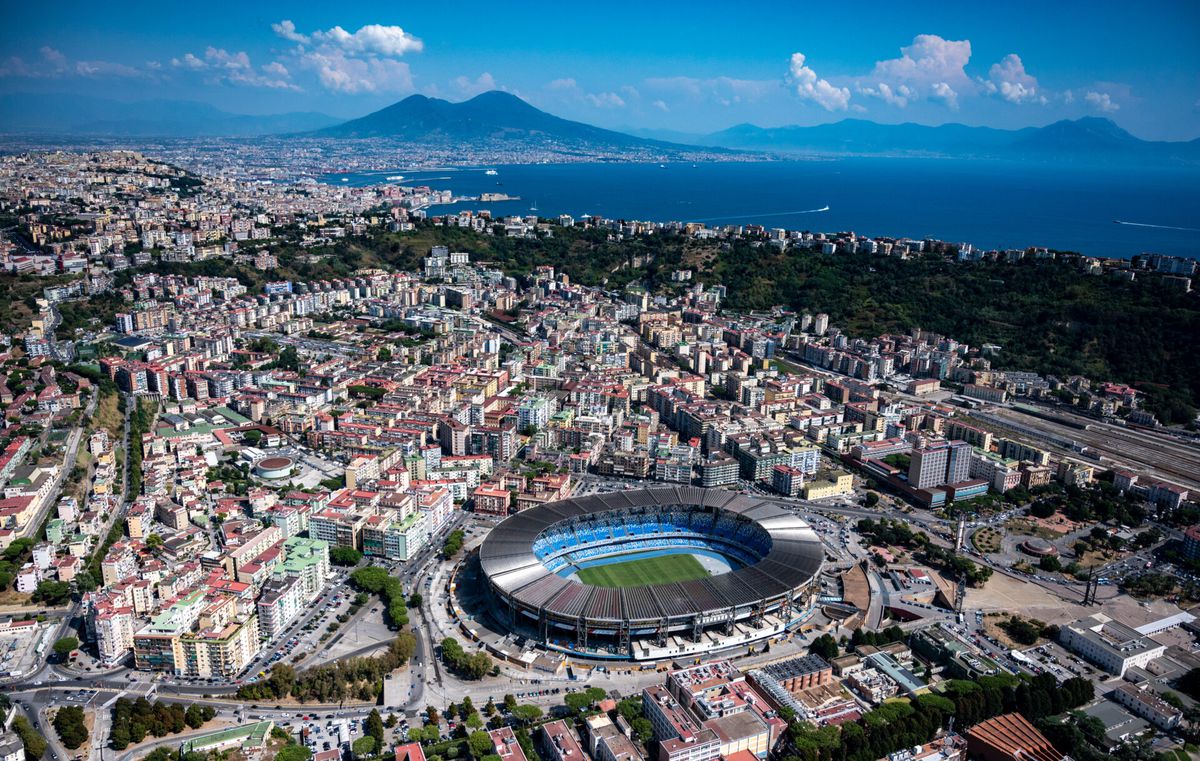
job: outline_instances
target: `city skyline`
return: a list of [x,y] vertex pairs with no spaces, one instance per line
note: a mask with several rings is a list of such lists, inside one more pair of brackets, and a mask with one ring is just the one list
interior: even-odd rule
[[44,10],[13,9],[0,38],[0,93],[34,92],[99,96],[124,101],[155,99],[200,101],[234,113],[262,114],[312,110],[351,119],[416,93],[458,101],[490,89],[507,90],[555,114],[611,128],[708,132],[747,122],[765,126],[808,125],[858,118],[885,123],[957,123],[1015,128],[1086,116],[1105,116],[1145,140],[1180,140],[1200,138],[1200,47],[1193,44],[1200,11],[1179,2],[1134,10],[1014,5],[999,17],[978,9],[868,7],[850,14],[831,9],[765,7],[735,27],[719,7],[706,4],[677,8],[609,7],[605,13],[626,23],[608,24],[546,6],[514,17],[492,15],[485,6],[467,6],[451,21],[438,9],[367,5],[348,10],[273,4],[192,16],[170,8],[128,4],[113,11],[69,3]]

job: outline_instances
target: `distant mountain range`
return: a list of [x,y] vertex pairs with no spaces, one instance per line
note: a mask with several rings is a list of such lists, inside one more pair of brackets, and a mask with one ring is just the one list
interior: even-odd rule
[[1046,126],[1009,130],[953,124],[930,126],[908,123],[891,125],[853,119],[809,127],[789,126],[765,128],[746,123],[709,134],[638,130],[639,135],[686,144],[727,147],[732,149],[781,153],[838,155],[890,155],[1032,159],[1067,158],[1106,161],[1146,160],[1190,163],[1200,161],[1200,139],[1186,142],[1157,142],[1140,140],[1106,118],[1085,117],[1075,120],[1062,120]]
[[662,141],[631,135],[561,118],[538,109],[516,96],[502,91],[489,91],[459,103],[418,95],[412,95],[392,105],[357,119],[313,131],[314,136],[345,138],[395,137],[409,141],[462,140],[495,140],[516,139],[630,148],[640,146],[668,146]]
[[298,112],[260,116],[229,113],[207,104],[193,101],[158,100],[123,102],[96,97],[49,94],[12,94],[0,96],[0,132],[13,134],[61,135],[123,137],[252,137],[292,131],[311,130],[338,123],[341,119],[317,112]]
[[960,125],[881,124],[854,118],[816,126],[761,127],[746,123],[708,134],[635,129],[624,133],[554,116],[507,92],[491,91],[457,103],[416,94],[362,117],[345,121],[321,113],[303,112],[256,116],[229,113],[200,102],[159,100],[125,103],[100,98],[39,94],[0,96],[0,132],[51,135],[143,137],[215,137],[396,138],[410,143],[481,142],[532,144],[567,152],[655,150],[664,154],[684,152],[698,148],[780,154],[998,158],[1020,160],[1068,160],[1107,163],[1200,163],[1200,139],[1184,142],[1155,142],[1138,139],[1108,119],[1091,117],[1014,130]]

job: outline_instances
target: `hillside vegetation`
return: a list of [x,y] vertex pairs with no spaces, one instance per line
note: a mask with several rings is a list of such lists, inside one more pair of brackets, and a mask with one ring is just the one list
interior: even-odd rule
[[[551,265],[577,282],[617,289],[636,282],[657,290],[684,287],[670,282],[671,271],[685,266],[694,270],[694,282],[723,283],[730,289],[724,307],[733,310],[765,309],[777,304],[808,312],[828,312],[833,323],[857,338],[924,328],[976,346],[989,342],[1003,347],[994,362],[997,367],[1132,383],[1151,396],[1151,406],[1167,421],[1186,422],[1200,397],[1200,295],[1164,285],[1159,277],[1147,274],[1132,281],[1083,273],[1073,262],[1033,259],[1014,264],[986,262],[957,263],[938,253],[908,260],[863,254],[826,254],[790,249],[783,251],[752,241],[694,241],[681,235],[665,234],[618,239],[601,230],[552,228],[554,236],[528,239],[484,235],[463,229],[423,224],[410,233],[377,233],[307,250],[294,245],[271,246],[281,261],[278,270],[262,271],[216,258],[193,264],[155,264],[156,271],[183,274],[233,275],[256,291],[268,280],[284,278],[301,280],[344,277],[360,268],[386,266],[415,271],[433,244],[471,252],[473,261],[488,261],[513,276],[527,275],[537,265]],[[96,306],[102,310],[112,309],[110,297]]]

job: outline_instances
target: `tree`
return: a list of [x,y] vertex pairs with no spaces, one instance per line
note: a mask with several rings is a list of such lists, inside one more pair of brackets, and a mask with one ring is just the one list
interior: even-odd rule
[[69,601],[71,594],[71,587],[69,583],[49,580],[44,580],[39,582],[32,596],[32,601],[43,603],[47,605],[56,606],[64,604]]
[[1000,625],[1007,634],[1017,643],[1023,645],[1032,645],[1036,643],[1041,633],[1041,628],[1033,622],[1016,617],[1012,617]]
[[607,693],[604,689],[596,687],[590,687],[583,691],[567,693],[564,697],[564,702],[567,707],[571,709],[573,713],[578,714],[589,708],[597,702],[607,697]]
[[53,646],[53,652],[61,658],[65,659],[70,653],[79,647],[79,642],[77,638],[69,636],[56,640]]
[[385,730],[381,715],[377,709],[372,709],[366,720],[366,725],[365,729],[366,735],[371,736],[376,742],[378,747],[382,747],[384,742]]
[[485,756],[494,752],[495,746],[489,734],[483,731],[473,731],[468,736],[468,745],[472,755],[476,759],[481,759]]
[[359,758],[371,755],[379,744],[375,737],[368,734],[355,740],[352,744],[352,750],[356,758]]
[[89,570],[82,570],[76,576],[74,581],[78,590],[82,593],[93,591],[98,587],[95,578]]
[[362,559],[362,553],[351,547],[339,547],[330,548],[329,553],[330,562],[335,565],[348,567],[357,565]]
[[215,716],[215,710],[209,706],[202,706],[198,704],[193,704],[187,708],[185,716],[185,721],[188,727],[194,729],[198,729]]
[[869,508],[874,507],[880,500],[879,494],[873,491],[867,491],[864,502],[865,506]]
[[1111,756],[1116,761],[1156,761],[1159,756],[1148,738],[1136,737],[1122,743]]
[[837,643],[830,634],[823,634],[811,643],[809,649],[810,653],[818,655],[828,661],[838,657],[839,651]]
[[[518,705],[516,698],[513,694],[505,694],[503,700],[506,710],[512,712]],[[1200,669],[1197,669],[1197,675],[1200,676]]]
[[513,717],[523,724],[529,724],[542,717],[543,713],[541,708],[532,704],[521,704],[512,710]]
[[45,754],[48,745],[46,740],[29,722],[25,716],[18,714],[13,720],[11,728],[21,739],[27,759],[41,759]]
[[644,716],[644,710],[641,698],[631,697],[625,698],[618,702],[617,707],[617,712],[631,724],[634,719]]
[[444,542],[442,552],[445,557],[450,558],[457,554],[462,547],[465,539],[465,533],[460,529],[456,529],[449,534]]
[[64,706],[58,710],[52,723],[64,746],[72,750],[79,748],[88,738],[88,733],[85,723],[85,716],[81,706]]
[[643,716],[634,719],[631,723],[631,727],[641,742],[647,742],[653,739],[653,726],[650,720]]

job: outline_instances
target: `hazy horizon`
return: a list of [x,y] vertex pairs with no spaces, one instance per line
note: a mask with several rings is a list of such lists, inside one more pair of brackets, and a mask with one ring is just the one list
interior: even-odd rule
[[604,8],[615,24],[596,24],[557,5],[536,4],[517,18],[495,14],[493,6],[467,3],[449,24],[441,9],[366,3],[343,9],[305,3],[265,3],[213,12],[129,2],[106,7],[66,1],[51,7],[13,7],[0,34],[0,94],[33,93],[94,96],[124,102],[155,100],[196,101],[235,114],[323,113],[341,119],[356,118],[416,93],[457,101],[494,88],[511,92],[549,113],[611,129],[668,130],[704,134],[739,124],[810,126],[854,117],[885,124],[912,122],[931,126],[946,123],[1014,129],[1087,116],[1104,116],[1143,140],[1187,140],[1200,137],[1200,47],[1195,44],[1200,5],[1167,2],[1098,12],[1082,4],[1011,3],[1002,14],[982,8],[900,8],[877,2],[851,9],[758,6],[739,23],[731,23],[726,6],[704,3],[648,8],[620,3]]

